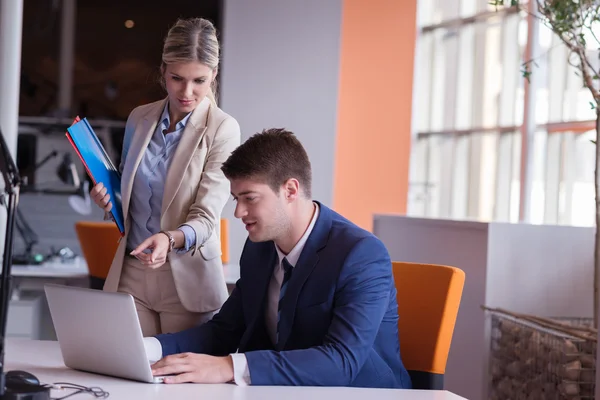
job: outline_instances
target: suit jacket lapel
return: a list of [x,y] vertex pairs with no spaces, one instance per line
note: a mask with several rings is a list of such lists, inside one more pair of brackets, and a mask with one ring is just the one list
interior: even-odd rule
[[319,203],[319,215],[314,227],[303,249],[297,264],[294,268],[283,299],[279,325],[279,337],[276,346],[276,350],[280,351],[284,349],[291,332],[295,315],[296,306],[302,287],[318,263],[319,259],[319,251],[326,246],[332,222],[331,210]]
[[175,152],[173,160],[168,170],[163,195],[161,215],[164,216],[166,211],[171,204],[182,183],[187,168],[206,131],[208,118],[211,105],[210,99],[205,98],[192,113],[185,127]]
[[[147,147],[155,131],[159,119],[167,99],[159,103],[143,117],[141,123],[137,124],[126,160],[122,177],[121,188],[123,215],[128,217],[128,212],[134,180],[137,170]],[[128,223],[128,218],[125,218],[126,226]]]
[[265,308],[269,286],[273,273],[275,267],[278,262],[277,253],[273,242],[267,242],[261,245],[267,246],[264,248],[265,256],[258,258],[267,261],[265,265],[261,269],[252,266],[246,278],[246,282],[243,289],[250,294],[243,297],[243,301],[249,301],[250,303],[247,307],[249,314],[247,320],[247,328],[240,342],[240,348],[242,352],[245,347],[247,342],[254,332],[256,328],[257,323],[261,322],[264,323]]

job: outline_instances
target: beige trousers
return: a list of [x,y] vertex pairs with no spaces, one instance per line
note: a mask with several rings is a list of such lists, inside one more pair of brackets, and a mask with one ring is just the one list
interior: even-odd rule
[[140,321],[143,337],[152,336],[163,333],[172,333],[187,329],[196,325],[206,322],[211,319],[215,312],[201,313],[190,312],[184,308],[178,296],[169,262],[156,269],[152,269],[142,264],[137,258],[127,255],[126,254],[118,287],[118,291],[130,294],[134,297],[137,313]]

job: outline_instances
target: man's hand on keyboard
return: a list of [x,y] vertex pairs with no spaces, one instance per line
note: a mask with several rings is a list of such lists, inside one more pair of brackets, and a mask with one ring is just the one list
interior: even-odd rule
[[152,365],[152,373],[156,376],[175,375],[165,377],[164,383],[184,383],[188,382],[201,383],[224,383],[233,381],[234,377],[233,363],[230,356],[222,357],[209,356],[204,354],[186,353],[181,353],[165,357]]

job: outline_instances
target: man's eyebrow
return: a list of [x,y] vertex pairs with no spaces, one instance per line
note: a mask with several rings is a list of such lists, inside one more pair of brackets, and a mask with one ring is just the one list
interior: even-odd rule
[[[257,193],[257,192],[250,190],[242,192],[241,192],[238,194],[237,195],[237,197],[244,195],[250,194],[253,193]],[[230,194],[234,197],[236,197],[236,195],[233,193]]]

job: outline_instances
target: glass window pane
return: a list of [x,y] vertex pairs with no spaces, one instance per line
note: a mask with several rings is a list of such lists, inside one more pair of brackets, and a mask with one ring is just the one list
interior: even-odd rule
[[516,109],[515,105],[516,101],[518,88],[522,86],[522,79],[520,71],[521,57],[519,46],[515,45],[518,40],[518,32],[521,18],[517,13],[506,17],[503,21],[502,30],[501,70],[501,76],[502,84],[499,95],[500,99],[499,104],[499,118],[498,122],[500,126],[516,126]]
[[595,201],[594,178],[595,156],[595,148],[591,140],[595,138],[595,132],[591,131],[577,136],[575,140],[574,175],[572,198],[572,205],[571,224],[577,226],[595,226]]
[[547,132],[544,130],[535,131],[532,144],[534,157],[531,165],[532,167],[532,181],[530,211],[531,220],[530,222],[534,224],[544,224],[545,198],[545,168],[546,158]]
[[482,135],[481,150],[480,179],[480,209],[478,219],[485,221],[491,221],[494,217],[494,212],[497,169],[498,145],[499,135],[496,133],[487,133]]
[[428,163],[428,142],[427,138],[417,138],[412,142],[411,159],[411,165],[409,173],[409,182],[408,195],[407,214],[413,216],[425,216],[425,210],[428,199],[427,167]]
[[483,104],[482,100],[483,94],[484,68],[485,55],[486,37],[486,26],[480,23],[474,25],[475,34],[474,45],[474,57],[473,80],[474,84],[472,86],[472,113],[471,126],[475,128],[480,128],[483,124]]
[[445,76],[444,103],[445,107],[444,114],[439,116],[443,118],[443,130],[447,132],[455,129],[455,121],[457,92],[458,88],[457,84],[458,68],[458,59],[456,56],[458,53],[458,36],[450,30],[444,39],[445,58]]
[[427,203],[426,212],[426,217],[439,217],[440,205],[440,190],[441,172],[443,166],[441,162],[441,154],[442,150],[441,145],[441,139],[439,135],[433,135],[428,138],[428,155],[427,182],[429,182],[431,186],[429,190],[429,195]]
[[566,93],[565,91],[567,80],[567,65],[568,53],[566,48],[557,36],[553,34],[552,44],[552,48],[548,55],[550,61],[548,66],[549,92],[549,118],[550,122],[558,122],[563,121],[563,104]]
[[[561,48],[560,52],[564,57],[562,61],[557,57],[556,62],[562,62],[565,68],[565,78],[566,82],[562,98],[562,121],[586,121],[596,119],[596,112],[589,104],[594,100],[589,90],[583,87],[583,79],[579,69],[570,64],[577,65],[578,61],[575,55],[570,54],[563,44],[557,43]],[[593,63],[598,63],[598,55],[596,51],[588,52]],[[571,64],[568,63],[570,56]]]
[[469,178],[469,192],[468,217],[474,219],[488,221],[493,220],[493,213],[495,200],[496,176],[496,168],[498,148],[498,139],[499,135],[496,133],[482,133],[469,135],[470,143]]
[[510,202],[513,158],[513,151],[512,147],[513,141],[513,134],[503,134],[499,137],[498,146],[497,173],[496,176],[496,194],[494,212],[494,219],[499,221],[508,222],[510,218]]
[[442,7],[440,7],[440,1],[442,0],[431,0],[431,12],[429,16],[429,20],[428,25],[433,25],[441,23],[444,20]]
[[515,223],[519,221],[520,211],[520,185],[521,181],[520,177],[521,153],[521,146],[522,140],[521,132],[517,132],[512,135],[512,149],[513,153],[512,162],[512,174],[510,200],[510,222]]
[[418,0],[417,5],[417,26],[421,27],[434,24],[435,17],[434,0]]
[[418,68],[415,68],[415,89],[413,92],[414,103],[416,108],[414,115],[415,120],[414,125],[417,132],[425,132],[430,131],[430,120],[432,119],[431,100],[433,65],[432,61],[434,57],[433,50],[433,43],[434,35],[430,33],[421,35],[418,40],[417,57],[417,64]]
[[520,61],[519,68],[519,77],[517,81],[517,87],[515,97],[515,126],[519,126],[523,123],[524,111],[524,86],[525,80],[522,75],[521,71],[523,63],[525,62],[524,58],[527,42],[528,22],[526,16],[520,13],[519,16],[519,21],[517,31],[518,52]]
[[455,151],[456,136],[451,134],[439,135],[440,153],[440,160],[439,160],[441,168],[440,172],[439,189],[439,211],[438,216],[442,218],[451,218],[451,208],[453,189],[453,170]]
[[468,17],[473,15],[477,13],[478,9],[478,3],[482,3],[481,2],[480,0],[461,0],[460,3],[461,1],[460,13],[461,17]]
[[475,29],[473,25],[467,25],[459,31],[458,70],[457,74],[456,107],[455,126],[457,130],[473,128],[472,119],[472,110],[474,71]]
[[487,22],[488,24],[493,23],[493,25],[488,25],[486,30],[485,39],[485,48],[483,64],[484,71],[483,92],[483,102],[482,119],[483,127],[493,127],[498,125],[498,109],[499,97],[502,86],[501,49],[501,27],[500,20],[491,17]]
[[552,33],[548,27],[540,23],[539,26],[539,35],[538,39],[540,56],[534,58],[535,63],[529,66],[531,73],[530,79],[536,83],[532,86],[535,88],[535,120],[537,124],[546,124],[549,120],[549,92],[548,81],[549,77],[548,72],[548,55],[552,40]]
[[431,85],[431,114],[428,116],[431,118],[429,126],[431,131],[441,131],[443,128],[444,103],[445,93],[446,64],[445,66],[446,59],[445,55],[446,51],[444,44],[445,29],[439,29],[434,32],[433,59],[432,69],[433,75]]
[[545,196],[544,219],[544,223],[549,224],[558,224],[559,194],[560,172],[562,168],[562,136],[559,134],[549,134],[547,140],[545,179]]
[[590,91],[586,88],[580,86],[577,92],[576,102],[577,106],[577,112],[574,119],[577,120],[592,120],[596,118],[596,113],[595,109],[590,106],[593,101],[593,97]]
[[444,21],[451,20],[459,18],[460,8],[460,0],[437,0],[437,8],[442,10],[442,20]]
[[560,174],[559,193],[559,224],[571,225],[571,221],[572,199],[571,195],[573,191],[574,173],[575,140],[575,136],[573,132],[565,132],[559,134],[562,138],[561,150],[562,154],[562,161]]
[[454,161],[452,167],[453,171],[452,192],[452,202],[451,217],[455,219],[465,219],[467,215],[468,194],[469,188],[468,182],[469,176],[469,145],[470,143],[468,135],[462,135],[456,138],[456,142],[454,156]]

